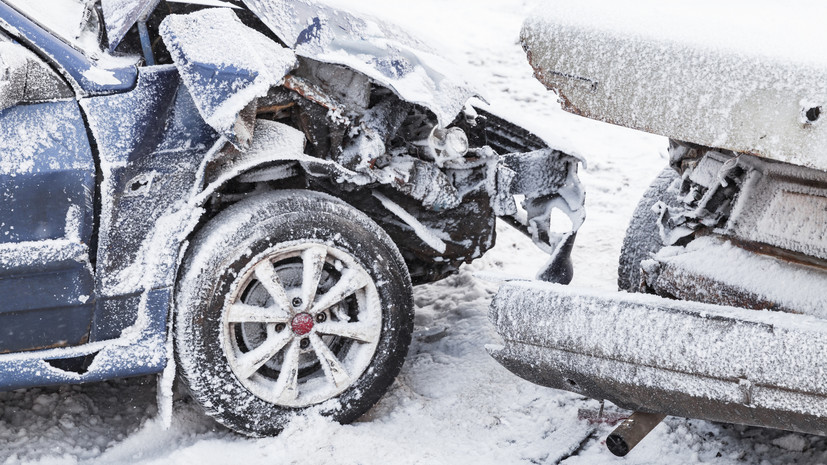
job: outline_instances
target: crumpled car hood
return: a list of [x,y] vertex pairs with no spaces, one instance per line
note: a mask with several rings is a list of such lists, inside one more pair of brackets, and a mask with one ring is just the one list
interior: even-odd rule
[[[458,74],[448,62],[424,44],[396,28],[392,29],[376,19],[339,10],[320,1],[304,0],[241,0],[261,21],[299,56],[327,63],[343,65],[364,74],[376,82],[392,90],[402,99],[426,107],[436,115],[442,126],[449,124],[469,99],[477,94]],[[144,12],[155,7],[159,0],[102,0],[110,46],[114,49],[126,33]]]
[[255,121],[255,108],[248,109],[248,105],[259,97],[266,95],[269,89],[280,84],[286,74],[298,65],[295,54],[290,50],[243,24],[231,9],[213,8],[186,15],[169,15],[161,24],[159,31],[187,88],[204,120],[238,148],[244,149],[251,143]]
[[392,30],[379,20],[342,11],[318,1],[306,0],[242,0],[282,41],[295,50],[297,55],[328,63],[343,65],[360,72],[397,93],[404,100],[424,106],[434,112],[443,126],[449,124],[475,92],[465,81],[457,77],[450,64],[444,59],[428,49],[426,45],[396,28]]

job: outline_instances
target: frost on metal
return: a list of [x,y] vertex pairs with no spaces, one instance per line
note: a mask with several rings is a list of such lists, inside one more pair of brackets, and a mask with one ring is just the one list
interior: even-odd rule
[[145,19],[158,4],[161,0],[101,0],[101,4],[105,19],[107,35],[110,47],[110,51],[114,51],[117,46],[135,23],[141,19]]
[[817,44],[825,43],[827,33],[818,21],[827,15],[827,8],[822,4],[790,9],[773,2],[736,2],[724,4],[710,0],[668,8],[651,0],[616,3],[599,1],[558,0],[533,13],[523,26],[522,39],[537,77],[547,86],[557,91],[566,109],[596,119],[707,146],[760,155],[772,159],[819,169],[827,169],[823,148],[827,142],[827,129],[821,120],[827,94],[827,60]]
[[254,127],[255,99],[266,95],[269,89],[281,83],[285,75],[298,65],[294,53],[243,24],[231,9],[204,9],[188,15],[170,15],[161,23],[160,32],[184,83],[187,87],[205,121],[239,148],[245,148],[250,144]]
[[[827,295],[823,285],[827,280],[827,272],[820,268],[790,262],[768,255],[755,254],[720,238],[707,236],[698,238],[684,247],[667,247],[654,256],[652,260],[643,262],[643,279],[645,287],[662,295],[669,295],[676,298],[758,309],[781,310],[826,318],[827,311],[824,307],[824,300]],[[790,292],[790,283],[795,283],[795,292]]]
[[819,318],[781,313],[676,301],[649,295],[598,292],[541,283],[511,283],[503,286],[492,304],[490,316],[505,341],[504,348],[492,349],[493,355],[518,374],[541,384],[611,401],[628,408],[749,424],[753,424],[825,434],[824,424],[815,419],[827,415],[827,374],[817,368],[827,355],[827,323]]
[[0,110],[8,108],[23,100],[27,69],[28,51],[22,47],[13,43],[0,41]]
[[71,98],[71,92],[54,74],[52,70],[43,65],[36,55],[22,46],[11,42],[5,42],[0,35],[0,111],[23,102],[33,102],[47,100],[61,98]]
[[394,91],[401,99],[427,107],[437,115],[440,125],[446,126],[476,92],[464,81],[447,61],[431,51],[424,44],[401,31],[376,19],[339,10],[320,1],[300,0],[244,0],[245,4],[283,41],[300,56],[326,63],[344,65],[363,74]]

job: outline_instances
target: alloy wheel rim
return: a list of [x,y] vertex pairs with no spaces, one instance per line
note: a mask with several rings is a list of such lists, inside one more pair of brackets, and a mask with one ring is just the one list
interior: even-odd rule
[[231,370],[240,382],[255,395],[269,403],[298,408],[322,403],[337,396],[355,383],[368,367],[373,358],[381,335],[382,313],[376,284],[364,268],[347,252],[323,243],[302,242],[280,245],[257,256],[239,274],[233,285],[222,315],[222,342]]

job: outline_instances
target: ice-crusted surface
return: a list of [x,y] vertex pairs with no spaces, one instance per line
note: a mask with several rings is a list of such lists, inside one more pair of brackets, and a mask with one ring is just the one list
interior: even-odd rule
[[754,169],[743,182],[726,227],[726,233],[748,241],[767,244],[827,260],[827,237],[824,233],[824,226],[827,222],[827,172],[796,166],[765,162],[753,157],[741,155],[738,159],[738,165]]
[[2,57],[0,61],[0,111],[15,105],[23,99],[24,95],[27,65],[31,52],[16,44],[0,40],[0,53]]
[[106,25],[107,36],[110,44],[110,50],[114,50],[129,30],[139,19],[143,15],[148,15],[158,4],[160,0],[101,0],[102,7]]
[[459,78],[459,74],[449,62],[431,51],[424,43],[409,36],[401,29],[364,15],[359,15],[340,10],[322,1],[302,0],[244,0],[245,4],[262,19],[265,24],[289,46],[294,48],[298,55],[324,62],[343,65],[363,73],[377,82],[387,86],[405,100],[425,106],[434,112],[443,126],[449,124],[475,92],[464,80]]
[[93,169],[91,160],[78,155],[88,152],[88,143],[74,124],[80,116],[76,105],[55,103],[32,106],[19,106],[5,110],[0,115],[1,124],[0,131],[0,175],[13,175],[31,173],[35,171],[45,171],[62,169],[83,171]]
[[821,109],[827,102],[827,60],[818,45],[827,41],[827,33],[818,21],[827,15],[827,6],[818,2],[794,7],[770,1],[751,2],[739,1],[724,3],[707,0],[677,6],[652,0],[612,3],[596,0],[558,0],[535,11],[527,20],[522,35],[537,75],[545,84],[559,91],[567,109],[593,118],[704,145],[760,155],[775,159],[820,169],[827,169],[827,159],[821,151],[827,141],[827,129],[821,120]]
[[[827,395],[827,372],[815,369],[827,355],[827,321],[814,317],[676,301],[648,295],[607,293],[548,284],[519,282],[503,285],[492,305],[491,317],[506,342],[511,341],[587,357],[595,363],[576,361],[577,371],[588,376],[639,385],[653,386],[698,397],[818,415],[827,415],[827,400],[815,401],[812,395]],[[725,385],[733,380],[742,380],[760,388],[761,395],[745,396]],[[567,355],[561,353],[541,361],[566,367],[570,361]],[[532,350],[526,362],[537,356],[536,350]],[[711,378],[710,382],[699,381],[698,377]]]
[[32,267],[38,264],[72,261],[82,262],[87,260],[88,248],[76,240],[66,239],[57,239],[32,242],[17,242],[0,244],[0,270],[8,270]]
[[[60,37],[76,45],[85,45],[83,40],[89,32],[83,30],[86,22],[85,11],[85,6],[90,1],[82,0],[10,0],[7,2],[29,17],[35,19],[41,24]],[[104,4],[113,2],[111,0],[104,0]],[[128,3],[137,3],[132,0]],[[122,0],[121,3],[127,3]]]
[[266,95],[270,88],[279,84],[287,73],[298,65],[294,53],[258,32],[245,26],[231,9],[218,8],[202,10],[188,15],[170,15],[161,23],[160,32],[187,87],[205,121],[217,131],[239,147],[246,147],[253,136],[239,119],[239,113],[257,98]]
[[218,150],[223,144],[221,140],[203,160],[199,169],[199,176],[205,187],[190,200],[192,206],[202,206],[216,190],[229,180],[261,164],[263,160],[274,161],[296,161],[308,163],[324,162],[303,153],[305,138],[304,133],[284,124],[267,120],[256,120],[255,135],[249,148],[243,152],[233,151],[233,155],[226,163],[222,165],[218,175],[209,179],[203,179],[206,175],[207,165],[216,158],[226,157],[226,152]]
[[[726,287],[742,290],[743,294],[752,295],[759,301],[771,302],[781,308],[827,319],[827,309],[823,306],[827,296],[827,273],[816,267],[793,263],[770,256],[757,254],[736,246],[730,242],[713,236],[707,236],[692,241],[685,247],[675,247],[667,248],[655,255],[654,259],[666,265],[670,272],[670,279],[677,279],[676,285],[689,289],[702,295],[708,292],[713,297],[720,291],[708,283],[698,285],[697,277],[702,276],[716,283],[721,283]],[[795,283],[795,292],[790,292],[790,283]]]

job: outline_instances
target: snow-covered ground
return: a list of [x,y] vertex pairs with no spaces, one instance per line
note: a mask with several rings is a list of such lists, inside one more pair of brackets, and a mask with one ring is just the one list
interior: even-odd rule
[[[530,241],[501,224],[496,248],[454,277],[415,290],[417,312],[414,342],[400,376],[387,395],[364,417],[354,424],[342,426],[313,415],[295,421],[279,437],[253,440],[234,435],[207,418],[182,395],[176,402],[172,428],[165,431],[156,416],[154,376],[88,385],[0,393],[0,463],[64,464],[87,463],[126,464],[221,464],[232,463],[315,464],[570,464],[629,463],[633,464],[738,463],[761,464],[798,463],[827,463],[827,441],[819,437],[670,417],[625,459],[615,459],[601,443],[612,427],[580,419],[596,414],[599,404],[576,395],[538,387],[513,376],[488,356],[483,345],[498,342],[487,317],[487,307],[498,285],[475,278],[475,273],[490,271],[531,277],[546,260]],[[575,284],[614,290],[617,258],[626,226],[638,198],[665,164],[665,139],[578,118],[561,111],[554,96],[533,79],[517,40],[520,23],[539,0],[424,0],[390,3],[380,0],[350,0],[354,5],[397,20],[442,47],[442,52],[464,69],[492,105],[560,147],[587,158],[589,167],[580,174],[588,190],[588,218],[579,235],[575,253]],[[608,413],[617,417],[625,414],[607,406]]]

